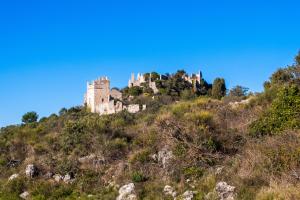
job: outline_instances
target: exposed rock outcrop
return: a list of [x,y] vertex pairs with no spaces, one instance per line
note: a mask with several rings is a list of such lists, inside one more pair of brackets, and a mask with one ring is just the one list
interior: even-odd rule
[[19,174],[14,174],[10,176],[8,180],[10,181],[15,179],[19,177]]
[[63,177],[63,181],[68,184],[73,183],[75,179],[74,178],[73,174],[67,173],[69,174],[67,174]]
[[194,197],[194,192],[192,191],[186,191],[183,195],[182,193],[181,199],[184,200],[192,200]]
[[177,194],[175,190],[172,186],[166,185],[164,188],[164,194],[166,195],[173,196],[171,197],[175,198]]
[[30,196],[29,192],[26,191],[24,192],[18,196],[22,199],[29,199],[29,194]]
[[55,174],[53,177],[56,182],[59,182],[63,180],[63,176],[62,176],[59,174]]
[[135,193],[135,185],[133,183],[129,183],[129,184],[122,186],[119,190],[119,195],[116,200],[137,200],[137,197]]
[[170,160],[174,158],[172,151],[170,151],[166,148],[168,147],[164,147],[161,151],[158,152],[157,158],[158,162],[160,162],[162,164],[163,168],[167,168],[169,164]]
[[228,185],[226,182],[221,182],[217,183],[217,184],[215,189],[218,194],[218,195],[220,199],[221,200],[234,200],[234,195],[235,187],[233,186]]
[[35,177],[38,173],[38,171],[37,167],[32,164],[28,164],[30,165],[27,165],[25,172],[26,176],[31,178]]

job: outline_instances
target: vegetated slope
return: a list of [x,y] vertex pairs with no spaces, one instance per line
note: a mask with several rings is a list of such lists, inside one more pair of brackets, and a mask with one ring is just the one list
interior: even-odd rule
[[[174,199],[171,195],[164,194],[164,186],[171,185],[179,197],[186,191],[195,191],[193,199],[219,199],[215,186],[218,182],[223,181],[235,187],[235,199],[300,199],[300,153],[299,120],[300,106],[299,75],[300,67],[296,65],[275,72],[265,86],[265,91],[260,94],[239,97],[232,95],[227,96],[220,100],[206,96],[194,97],[190,100],[170,101],[169,95],[157,95],[153,101],[151,96],[140,96],[137,101],[147,102],[148,110],[135,114],[124,112],[112,115],[102,116],[88,112],[85,107],[76,107],[61,111],[59,116],[52,115],[39,121],[16,126],[9,126],[1,129],[0,142],[0,199],[18,199],[21,192],[28,191],[31,199],[102,199],[116,199],[119,187],[129,183],[135,183],[135,193],[139,199]],[[25,168],[32,163],[37,169],[32,178],[25,176]],[[71,180],[64,181],[53,174],[64,176],[68,174]],[[17,178],[8,180],[12,174],[19,174]]]

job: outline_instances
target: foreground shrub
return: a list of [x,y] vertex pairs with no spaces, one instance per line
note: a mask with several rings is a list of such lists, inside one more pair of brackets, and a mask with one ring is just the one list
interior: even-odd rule
[[296,129],[300,128],[300,122],[299,118],[300,110],[300,91],[298,87],[294,85],[282,88],[279,92],[276,99],[272,103],[271,107],[257,120],[250,125],[250,134],[257,136],[268,135],[266,134],[272,135],[277,134],[285,130],[292,129]]
[[147,179],[141,172],[135,171],[137,172],[133,172],[131,178],[132,176],[132,181],[137,183],[146,181]]

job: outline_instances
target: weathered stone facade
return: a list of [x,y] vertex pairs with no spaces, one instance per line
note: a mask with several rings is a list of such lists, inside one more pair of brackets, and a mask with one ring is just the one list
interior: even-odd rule
[[192,83],[196,82],[200,84],[202,78],[202,74],[200,70],[197,74],[192,74],[189,76],[184,76],[183,78],[187,81],[191,83]]
[[99,113],[100,115],[105,114],[112,114],[117,112],[122,111],[122,93],[116,89],[114,89],[110,90],[110,80],[106,77],[102,77],[95,80],[90,83],[87,83],[87,93],[86,91],[84,102],[91,111],[91,112],[95,113]]
[[[146,83],[146,81],[144,75],[139,73],[137,75],[137,79],[135,79],[134,73],[132,73],[131,78],[128,83],[128,87],[130,88],[131,87],[137,86],[142,87],[142,83]],[[148,86],[153,90],[154,94],[158,93],[159,91],[156,86],[156,83],[155,82],[151,80],[151,74],[150,72],[150,77],[148,82]],[[161,80],[161,77],[160,78]]]
[[143,74],[138,73],[137,75],[137,79],[135,79],[135,76],[133,72],[131,75],[130,81],[129,79],[128,86],[129,88],[135,86],[141,86],[141,84],[146,82]]
[[91,112],[96,113],[100,113],[100,105],[103,105],[109,103],[110,99],[110,82],[107,77],[102,77],[95,80],[90,83],[88,81],[87,86],[87,90],[84,101],[87,106],[91,109]]
[[[141,110],[140,105],[136,104],[125,106],[122,102],[122,93],[117,89],[116,88],[110,89],[110,82],[108,78],[106,77],[102,77],[95,80],[90,83],[87,83],[87,91],[84,98],[84,104],[94,113],[99,113],[100,115],[111,114],[117,113],[123,111],[121,110],[126,110],[131,113],[135,113],[146,109],[146,105],[143,105]],[[138,76],[141,77],[141,75]]]

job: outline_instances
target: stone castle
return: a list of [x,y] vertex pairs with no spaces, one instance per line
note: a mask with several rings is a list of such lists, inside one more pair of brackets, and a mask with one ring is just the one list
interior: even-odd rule
[[123,104],[122,93],[118,90],[114,88],[110,90],[110,80],[106,77],[101,77],[91,82],[87,82],[87,90],[84,96],[84,104],[89,108],[91,112],[95,113],[99,113],[101,115],[112,114],[120,112],[123,110],[126,110],[131,113],[135,113],[140,111],[141,109],[144,110],[146,109],[146,105],[131,104],[127,106]]
[[[124,105],[122,96],[122,92],[115,88],[111,89],[110,86],[110,80],[106,77],[101,77],[91,82],[87,82],[87,90],[84,96],[84,104],[94,113],[99,113],[100,115],[111,114],[117,113],[123,111],[121,110],[126,110],[131,113],[135,113],[146,109],[146,105],[142,105],[134,104]],[[131,78],[128,83],[128,87],[130,88],[135,86],[142,87],[146,84],[153,90],[154,94],[158,93],[159,91],[156,85],[155,81],[152,81],[151,77],[151,73],[150,73],[148,82],[143,74],[137,73],[137,80],[132,72]],[[201,83],[202,75],[200,71],[196,74],[191,74],[191,76],[185,75],[182,78],[187,81],[194,85],[194,87]],[[162,76],[160,74],[160,80],[162,80]]]
[[[135,79],[135,76],[133,72],[131,75],[131,79],[129,79],[128,84],[129,89],[131,87],[137,86],[141,87],[143,83],[149,84],[148,85],[150,89],[151,88],[153,90],[154,94],[158,93],[159,91],[156,86],[156,85],[155,81],[152,81],[151,76],[152,76],[150,72],[150,74],[148,82],[146,83],[145,76],[142,74],[138,73],[137,75],[137,79]],[[161,81],[161,77],[160,75],[160,79]]]

